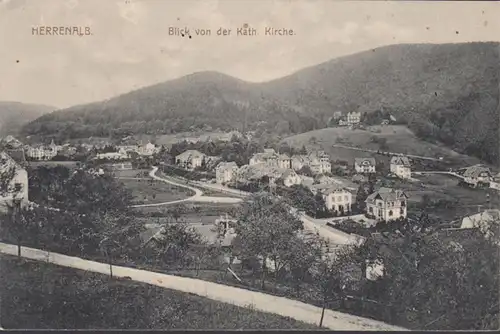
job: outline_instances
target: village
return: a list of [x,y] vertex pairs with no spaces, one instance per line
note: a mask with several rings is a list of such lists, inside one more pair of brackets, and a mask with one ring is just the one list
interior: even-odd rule
[[[422,211],[420,205],[424,200],[438,202],[443,199],[435,198],[425,180],[434,177],[440,178],[460,191],[470,191],[483,193],[484,202],[474,203],[461,203],[457,201],[452,205],[469,208],[460,216],[448,214],[452,211],[461,212],[457,207],[437,216],[443,226],[449,229],[466,229],[481,226],[485,219],[499,211],[493,198],[500,188],[500,176],[484,165],[462,166],[447,170],[430,170],[416,169],[414,159],[402,153],[379,152],[370,157],[356,157],[349,164],[338,160],[321,150],[308,151],[305,146],[292,152],[281,153],[275,148],[265,148],[251,155],[246,164],[240,164],[216,155],[203,154],[199,149],[188,149],[190,145],[195,147],[207,144],[213,145],[241,140],[254,140],[255,132],[249,132],[244,135],[237,131],[230,131],[223,136],[201,138],[191,137],[182,139],[184,150],[155,144],[150,141],[122,144],[105,141],[96,144],[82,143],[78,144],[58,143],[25,145],[11,135],[3,139],[2,143],[5,148],[4,160],[18,161],[22,166],[29,162],[34,166],[46,164],[71,164],[93,166],[89,170],[98,174],[112,174],[128,184],[138,176],[148,177],[151,167],[159,168],[161,175],[178,185],[190,185],[212,190],[230,197],[236,194],[248,194],[260,191],[266,191],[281,198],[287,198],[301,212],[307,215],[318,228],[338,232],[353,234],[361,228],[370,229],[382,223],[400,220],[417,220]],[[363,127],[360,112],[341,113],[336,111],[331,119],[336,121],[334,126],[353,128]],[[20,166],[18,175],[12,182],[12,187],[24,190],[21,197],[24,204],[29,202],[27,171]],[[217,237],[212,232],[208,231],[205,224],[193,224],[202,231],[209,240]],[[226,212],[218,218],[212,218],[211,224],[218,225],[229,218]],[[380,125],[385,126],[396,120],[391,114]],[[296,198],[294,190],[307,190],[302,193],[309,198]],[[389,168],[378,163],[380,158],[389,161]],[[311,201],[320,206],[312,209],[304,205]],[[160,206],[146,201],[142,206]],[[0,202],[8,201],[10,196],[4,196]],[[159,234],[156,224],[148,224],[156,228],[154,233]],[[162,204],[168,206],[168,201]]]

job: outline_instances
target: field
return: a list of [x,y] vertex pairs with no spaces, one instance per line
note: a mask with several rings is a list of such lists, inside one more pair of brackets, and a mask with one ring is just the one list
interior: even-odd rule
[[129,170],[117,170],[113,171],[114,176],[118,178],[128,178],[145,177],[149,177],[148,175],[150,171],[149,169],[131,169]]
[[6,329],[315,329],[315,326],[296,321],[292,319],[214,301],[194,295],[161,288],[146,284],[123,280],[111,280],[108,276],[21,259],[10,256],[1,255],[0,259],[1,267],[1,326]]
[[490,193],[491,208],[497,208],[500,202],[499,194],[496,190],[474,189],[458,185],[459,180],[453,176],[434,174],[428,174],[426,175],[419,175],[413,176],[419,181],[415,182],[406,182],[396,181],[395,186],[405,190],[410,197],[409,202],[410,207],[420,202],[424,195],[428,195],[431,200],[435,201],[440,200],[444,200],[452,204],[450,207],[434,207],[429,213],[446,221],[463,218],[464,216],[476,213],[480,210],[484,210],[488,208],[487,199],[487,194]]
[[387,151],[397,153],[404,153],[434,158],[441,156],[450,159],[461,161],[470,165],[478,163],[477,159],[462,155],[456,152],[444,147],[420,140],[407,128],[403,126],[390,126],[374,126],[370,127],[366,130],[354,129],[352,130],[344,127],[328,128],[312,131],[285,138],[283,141],[297,148],[301,148],[305,144],[306,148],[317,149],[322,149],[331,156],[333,160],[343,160],[353,163],[355,157],[366,157],[375,156],[372,153],[332,147],[335,144],[362,148],[374,150],[380,149],[379,143],[373,142],[372,138],[385,138],[387,147],[382,151]]
[[194,192],[188,189],[174,186],[163,182],[151,179],[145,180],[121,179],[120,182],[122,182],[126,188],[130,189],[134,198],[134,203],[139,204],[148,204],[168,202],[187,198],[194,195]]

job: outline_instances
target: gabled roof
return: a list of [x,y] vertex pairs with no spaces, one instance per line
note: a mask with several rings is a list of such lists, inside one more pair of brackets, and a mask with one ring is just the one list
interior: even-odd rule
[[4,151],[0,151],[0,171],[4,171],[10,168],[18,169],[23,169],[23,167],[18,163],[8,154]]
[[205,155],[197,150],[188,150],[176,156],[176,159],[187,159],[193,157],[199,156],[203,156]]
[[217,170],[227,169],[238,168],[237,164],[234,162],[220,162],[217,166]]
[[486,172],[490,174],[491,174],[491,172],[489,168],[484,166],[479,165],[475,165],[467,168],[463,173],[464,177],[478,177],[481,173]]
[[404,197],[404,198],[408,198],[408,196],[402,190],[382,187],[377,191],[373,193],[368,196],[365,202],[369,203],[373,203],[378,198],[384,201],[385,202],[390,201],[394,201],[399,200]]
[[391,159],[390,163],[396,165],[401,165],[406,167],[410,167],[411,165],[409,160],[408,157],[404,156],[393,156]]
[[376,161],[375,158],[369,157],[371,158],[355,158],[355,163],[356,165],[360,165],[364,163],[366,161],[370,166],[374,166],[376,165]]
[[325,195],[327,195],[334,192],[340,192],[344,191],[348,192],[349,191],[340,185],[336,184],[315,184],[309,187],[313,192],[320,192]]
[[479,227],[484,224],[488,224],[493,222],[500,223],[500,210],[496,209],[486,210],[483,212],[468,216],[467,216],[462,219],[461,228],[470,228]]

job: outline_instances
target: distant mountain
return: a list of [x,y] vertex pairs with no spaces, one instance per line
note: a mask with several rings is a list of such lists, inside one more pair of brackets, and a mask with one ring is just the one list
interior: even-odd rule
[[202,72],[128,93],[109,100],[70,108],[45,115],[24,127],[24,133],[67,138],[94,136],[123,135],[138,133],[158,134],[188,131],[194,128],[247,129],[263,128],[277,134],[304,132],[325,127],[333,112],[357,110],[370,113],[379,110],[389,112],[421,138],[441,141],[454,149],[474,155],[491,162],[498,162],[499,43],[433,44],[408,44],[388,46],[336,59],[304,69],[286,77],[263,83],[248,83],[216,72]]
[[56,109],[53,107],[43,105],[29,104],[14,102],[0,101],[0,137],[16,134],[20,130],[22,126],[38,118],[39,117]]

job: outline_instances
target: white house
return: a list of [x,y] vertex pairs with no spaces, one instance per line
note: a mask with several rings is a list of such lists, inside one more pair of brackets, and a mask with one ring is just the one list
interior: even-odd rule
[[282,174],[281,179],[283,180],[283,184],[287,187],[290,187],[294,185],[300,185],[302,181],[302,180],[301,176],[297,174],[294,170],[290,169],[288,169]]
[[364,174],[369,173],[375,173],[376,171],[376,162],[374,158],[355,158],[355,165],[354,163],[355,171],[358,173]]
[[50,145],[48,147],[43,145],[37,146],[36,147],[28,146],[26,148],[26,156],[34,160],[50,160],[56,156],[58,152],[58,146],[56,146],[53,140]]
[[109,152],[107,153],[99,153],[96,155],[96,159],[101,160],[123,160],[128,159],[128,155],[117,152]]
[[255,165],[264,163],[268,166],[273,167],[278,167],[278,155],[275,151],[275,150],[271,148],[272,149],[264,149],[264,153],[257,153],[250,159],[249,164],[250,165]]
[[475,165],[465,169],[463,172],[464,182],[468,184],[473,187],[477,186],[481,183],[486,184],[490,184],[492,177],[491,170],[487,167],[479,165]]
[[483,212],[468,216],[464,217],[462,220],[460,228],[464,229],[475,228],[483,228],[488,227],[492,223],[500,223],[500,210],[496,209],[488,210]]
[[144,145],[139,147],[137,151],[138,154],[144,156],[150,156],[156,153],[158,150],[156,146],[150,142],[148,142],[148,143]]
[[277,159],[277,163],[279,168],[281,168],[288,169],[292,167],[292,158],[289,156],[285,154],[280,154]]
[[350,212],[352,205],[352,194],[346,189],[338,185],[332,184],[316,184],[311,187],[311,191],[316,194],[321,193],[325,203],[326,209],[340,212]]
[[405,156],[395,156],[391,158],[390,165],[390,172],[395,174],[398,177],[404,179],[410,179],[411,177],[411,165],[409,159]]
[[381,221],[389,221],[407,217],[407,202],[408,196],[401,190],[386,188],[381,188],[374,193],[369,195],[366,200],[366,213],[371,216],[372,216]]
[[0,152],[0,211],[5,211],[12,205],[14,200],[18,200],[23,208],[28,204],[28,173],[24,168],[12,159],[9,155],[4,152]]
[[347,125],[356,125],[360,123],[361,119],[361,113],[359,112],[349,112],[347,115]]
[[238,170],[238,165],[234,162],[222,162],[217,165],[216,170],[216,182],[220,184],[226,183],[232,181],[234,177],[235,177]]
[[206,155],[196,150],[188,150],[176,156],[175,160],[176,164],[184,168],[189,169],[194,169],[202,166],[205,156]]

